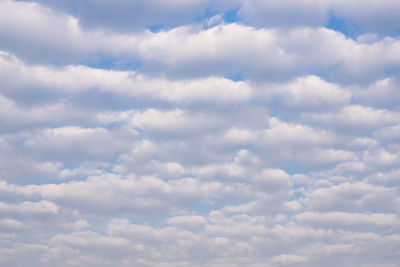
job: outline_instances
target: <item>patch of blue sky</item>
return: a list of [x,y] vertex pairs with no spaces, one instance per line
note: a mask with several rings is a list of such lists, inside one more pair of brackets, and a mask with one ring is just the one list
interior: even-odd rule
[[354,22],[340,17],[332,13],[330,14],[329,15],[329,19],[327,25],[326,23],[326,28],[334,30],[343,34],[347,37],[350,38],[355,39],[361,34],[363,34],[362,29]]
[[240,8],[235,8],[237,9],[231,9],[226,12],[225,11],[224,17],[224,21],[228,23],[235,23],[239,21],[238,13],[239,9]]
[[196,17],[195,21],[198,22],[203,22],[205,20],[209,19],[214,16],[218,14],[218,12],[210,8],[206,8],[204,12],[198,16]]
[[[238,12],[239,8],[230,9],[224,12],[220,13],[216,10],[212,8],[207,8],[204,13],[197,17],[196,20],[197,23],[203,23],[206,21],[208,21],[214,17],[220,15],[221,17],[221,22],[228,23],[235,23],[240,21],[239,17],[238,16]],[[205,24],[204,27],[207,28],[215,26],[215,24]]]
[[389,36],[397,38],[400,38],[400,25],[399,27],[391,31],[388,35]]
[[233,72],[235,73],[231,73],[230,75],[225,76],[225,78],[229,79],[236,82],[240,81],[244,81],[245,80],[243,76],[243,73],[241,72]]
[[151,31],[151,32],[156,33],[162,31],[164,28],[165,30],[165,25],[161,24],[153,24],[155,25],[150,25],[145,28]]
[[[211,25],[209,26],[206,22],[205,24],[203,23],[209,20],[213,17],[217,15],[223,15],[224,21],[230,23],[236,21],[233,19],[237,16],[235,15],[237,11],[238,10],[230,10],[223,14],[218,13],[215,9],[208,7],[199,15],[193,19],[192,23],[195,24],[204,24],[205,29],[206,28],[211,27],[215,25]],[[149,25],[144,28],[154,33],[156,33],[165,30],[172,29],[181,25],[178,24],[156,24],[152,25]]]
[[395,68],[388,70],[384,73],[384,78],[396,77],[400,78],[400,68],[398,67],[396,68]]

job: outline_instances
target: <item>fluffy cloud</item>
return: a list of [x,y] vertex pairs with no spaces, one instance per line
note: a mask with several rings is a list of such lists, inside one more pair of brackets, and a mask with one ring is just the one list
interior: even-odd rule
[[[164,77],[154,77],[130,71],[123,71],[103,70],[80,65],[76,66],[59,67],[36,65],[29,65],[19,60],[14,56],[3,52],[0,58],[0,74],[7,85],[3,90],[5,94],[19,101],[28,102],[23,93],[29,88],[35,91],[30,94],[29,103],[46,100],[43,95],[47,95],[47,100],[54,101],[54,98],[60,97],[65,98],[66,95],[78,95],[82,97],[86,93],[98,90],[97,94],[103,93],[109,99],[110,95],[117,94],[116,96],[133,98],[138,97],[144,99],[152,98],[156,100],[161,100],[174,103],[180,103],[210,101],[221,103],[245,101],[251,97],[252,87],[244,82],[237,82],[221,77],[208,77],[200,79],[169,80]],[[15,108],[12,103],[4,99],[4,108],[8,110]],[[116,98],[121,102],[124,100]]]
[[368,183],[357,182],[353,183],[344,183],[325,188],[321,188],[317,190],[310,192],[306,199],[306,201],[312,210],[323,211],[356,211],[371,212],[376,211],[397,212],[398,208],[397,207],[400,200],[397,195],[397,191],[392,188],[388,188],[380,186],[374,186]]
[[282,98],[281,103],[290,108],[301,109],[299,110],[315,109],[322,110],[326,108],[340,106],[348,103],[351,97],[351,93],[334,84],[328,83],[315,76],[306,76],[298,78],[294,81],[288,84],[278,86],[274,89],[274,93]]
[[[337,80],[349,83],[356,81],[371,82],[375,79],[382,78],[389,69],[398,69],[399,56],[397,52],[399,44],[398,39],[388,37],[369,43],[360,42],[347,38],[342,34],[325,28],[267,29],[259,29],[234,23],[218,25],[209,29],[204,29],[194,26],[185,26],[153,33],[148,31],[136,33],[109,33],[99,28],[87,30],[81,28],[77,19],[69,15],[55,13],[46,7],[33,3],[2,1],[3,13],[0,29],[1,48],[11,51],[17,55],[34,62],[72,62],[93,63],[112,62],[113,66],[136,66],[149,73],[160,72],[176,77],[220,75],[229,77],[239,74],[243,77],[262,79],[279,79],[292,78],[297,75],[318,72]],[[20,44],[29,43],[28,49]],[[36,28],[34,33],[30,28]],[[14,34],[10,35],[11,30]]]
[[24,1],[0,0],[0,186],[0,266],[213,266],[395,266],[399,261],[400,200],[399,193],[400,134],[399,91],[399,40],[396,34],[398,4],[393,1],[345,1],[283,0],[165,1]]
[[375,129],[380,126],[391,125],[396,124],[400,118],[398,113],[384,109],[376,109],[359,105],[349,105],[344,107],[338,112],[316,113],[312,113],[304,114],[304,118],[310,120],[310,119],[320,123],[333,125],[340,128],[344,131],[352,132],[357,131],[362,131],[367,132]]

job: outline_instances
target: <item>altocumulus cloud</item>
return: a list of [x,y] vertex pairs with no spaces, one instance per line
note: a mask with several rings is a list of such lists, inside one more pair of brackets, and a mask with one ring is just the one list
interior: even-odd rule
[[24,1],[0,0],[0,266],[70,267],[75,266],[219,266],[397,266],[400,261],[400,75],[399,2],[394,0],[372,1],[263,0],[185,1],[181,0],[55,1],[40,0]]

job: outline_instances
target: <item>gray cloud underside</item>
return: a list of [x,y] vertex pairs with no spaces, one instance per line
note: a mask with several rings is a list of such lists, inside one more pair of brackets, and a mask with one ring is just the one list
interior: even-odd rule
[[382,0],[378,2],[373,0],[326,0],[322,1],[316,0],[224,0],[220,1],[202,0],[183,1],[179,0],[137,0],[133,1],[119,0],[111,2],[105,1],[55,0],[41,0],[28,2],[38,2],[62,12],[74,14],[85,28],[93,28],[100,27],[120,31],[132,31],[151,26],[175,27],[195,22],[203,22],[200,18],[209,13],[219,16],[228,11],[235,11],[238,19],[241,23],[258,27],[286,27],[309,26],[325,26],[333,15],[341,19],[348,20],[348,26],[359,28],[365,32],[373,32],[381,34],[390,33],[397,30],[400,20],[397,14],[400,12],[400,3],[395,0]]

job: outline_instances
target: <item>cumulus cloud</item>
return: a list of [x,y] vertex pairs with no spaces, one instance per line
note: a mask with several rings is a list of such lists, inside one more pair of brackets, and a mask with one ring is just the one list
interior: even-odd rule
[[303,115],[305,119],[316,121],[314,122],[333,125],[339,128],[342,128],[342,131],[346,131],[350,132],[355,131],[370,131],[375,129],[380,126],[391,125],[396,124],[400,118],[399,113],[391,111],[384,109],[377,109],[369,107],[358,105],[349,105],[344,107],[338,112],[331,112],[321,113],[323,112],[315,113],[306,113]]
[[252,0],[138,1],[26,1],[0,0],[0,266],[101,266],[209,266],[213,267],[232,266],[396,266],[400,258],[399,176],[400,152],[399,73],[398,3],[390,0],[376,1]]
[[[29,97],[29,103],[46,100],[43,95],[47,95],[47,101],[54,101],[54,98],[63,97],[67,94],[78,95],[97,90],[101,93],[108,94],[116,93],[122,97],[139,98],[146,99],[151,98],[168,102],[179,103],[211,101],[221,103],[238,102],[247,100],[251,97],[252,91],[251,85],[240,81],[236,82],[222,77],[208,77],[196,79],[170,80],[164,77],[154,77],[138,73],[134,71],[118,71],[98,69],[80,65],[74,66],[60,67],[26,64],[14,56],[4,52],[0,57],[1,66],[0,73],[8,87],[3,89],[5,94],[15,99],[27,103],[28,99],[23,99],[26,89],[35,90]],[[12,103],[4,100],[7,110],[13,109]]]
[[322,110],[326,108],[340,106],[349,102],[352,94],[348,91],[334,84],[327,83],[316,76],[304,76],[306,77],[301,77],[290,83],[285,85],[280,85],[275,88],[273,93],[283,98],[280,102],[290,108],[299,109],[303,111],[309,109],[315,109]]
[[[324,28],[312,28],[302,27],[293,29],[255,28],[235,23],[218,25],[209,29],[204,29],[194,26],[183,26],[154,33],[148,31],[136,33],[108,33],[101,28],[83,29],[76,18],[70,15],[57,13],[44,6],[34,3],[3,1],[1,10],[7,10],[1,17],[0,37],[2,41],[2,48],[11,51],[17,55],[33,62],[43,62],[92,63],[113,62],[112,66],[135,66],[149,73],[161,72],[176,77],[220,75],[229,77],[239,74],[243,77],[262,79],[283,79],[292,78],[299,74],[320,73],[342,82],[351,83],[355,81],[370,82],[382,77],[391,69],[398,69],[399,56],[397,52],[399,40],[390,37],[384,38],[370,44],[353,40],[340,33]],[[29,42],[28,48],[20,45]],[[10,36],[9,31],[16,32]],[[36,32],[31,32],[34,27]]]

